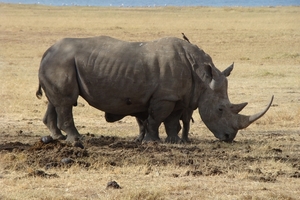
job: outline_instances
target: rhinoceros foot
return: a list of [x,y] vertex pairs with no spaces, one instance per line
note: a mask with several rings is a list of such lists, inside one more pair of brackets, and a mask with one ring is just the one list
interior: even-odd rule
[[191,140],[187,137],[182,137],[182,142],[185,143],[191,143]]
[[133,140],[138,143],[142,143],[143,139],[144,139],[144,135],[139,135],[138,137]]
[[167,138],[165,140],[166,143],[174,143],[178,144],[179,143],[183,143],[183,142],[179,136],[177,135],[173,136],[167,136]]
[[71,134],[69,135],[68,133],[66,140],[66,141],[71,142],[72,142],[72,143],[77,141],[80,140],[81,136],[82,135],[76,134]]
[[66,136],[65,136],[62,134],[53,134],[51,135],[54,140],[66,140]]
[[151,134],[147,134],[146,132],[144,139],[143,138],[143,143],[152,142],[160,142],[160,138],[159,138],[158,134],[153,135]]

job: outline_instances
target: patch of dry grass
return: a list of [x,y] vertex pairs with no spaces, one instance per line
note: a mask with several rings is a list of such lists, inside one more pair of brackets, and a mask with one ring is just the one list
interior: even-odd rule
[[[161,148],[169,148],[171,153],[158,153],[154,159],[170,161],[167,165],[155,164],[149,165],[153,158],[137,154],[131,154],[132,158],[120,157],[119,166],[112,166],[107,163],[121,155],[132,153],[115,149],[108,152],[117,157],[99,156],[89,157],[86,161],[92,163],[92,168],[86,169],[76,165],[69,168],[47,170],[47,173],[56,173],[60,178],[25,177],[29,172],[41,168],[36,162],[28,166],[26,153],[0,151],[0,185],[6,185],[1,190],[0,199],[189,199],[297,199],[300,195],[298,178],[291,177],[294,173],[299,172],[298,156],[300,152],[300,89],[299,75],[300,71],[300,26],[299,21],[300,7],[250,8],[217,8],[201,7],[181,8],[175,7],[153,8],[111,8],[89,7],[52,7],[32,5],[18,5],[0,4],[0,119],[1,146],[7,142],[21,142],[30,144],[41,136],[49,134],[41,120],[46,108],[45,101],[36,99],[35,94],[37,87],[37,72],[41,57],[46,49],[56,41],[64,37],[88,37],[98,35],[108,35],[125,40],[134,41],[154,40],[160,37],[171,36],[181,37],[181,32],[185,33],[191,41],[204,49],[213,59],[218,68],[222,70],[234,61],[236,65],[229,79],[229,96],[232,102],[237,103],[248,101],[249,105],[242,111],[243,115],[260,111],[266,105],[273,94],[275,95],[274,103],[266,115],[246,129],[240,131],[234,144],[214,143],[215,138],[206,128],[201,121],[199,115],[195,111],[190,137],[195,141],[188,145],[173,145],[163,144]],[[126,139],[136,136],[138,132],[137,125],[133,118],[127,117],[120,122],[111,124],[104,121],[103,113],[90,107],[84,100],[79,98],[80,106],[74,109],[75,121],[80,132],[108,136],[116,136]],[[179,161],[184,160],[181,153],[176,150],[178,146],[182,148],[197,148],[200,152],[194,158],[186,157],[186,163],[192,158],[194,163],[190,166],[178,166]],[[122,186],[121,190],[106,190],[106,183],[111,180],[115,180]],[[164,128],[160,127],[160,135],[165,138]],[[197,174],[200,170],[202,175]]]
[[[167,174],[160,173],[159,169],[154,173],[146,176],[135,167],[122,167],[118,172],[118,168],[113,171],[107,171],[103,174],[99,175],[100,171],[90,171],[83,176],[82,170],[76,171],[66,171],[60,173],[60,178],[56,179],[31,178],[20,180],[6,179],[1,181],[7,187],[2,194],[13,199],[18,199],[21,197],[28,199],[200,199],[254,199],[296,199],[295,193],[297,189],[296,185],[297,181],[293,178],[287,183],[283,183],[286,179],[280,179],[274,183],[254,181],[247,179],[231,178],[220,176],[207,177],[199,176],[194,177],[188,176],[179,177],[175,178]],[[122,188],[121,190],[106,189],[107,180],[120,180],[118,182]],[[170,168],[164,168],[163,171],[169,170],[176,171],[176,169]],[[134,171],[134,174],[128,174],[128,171]],[[14,191],[17,187],[18,191]]]

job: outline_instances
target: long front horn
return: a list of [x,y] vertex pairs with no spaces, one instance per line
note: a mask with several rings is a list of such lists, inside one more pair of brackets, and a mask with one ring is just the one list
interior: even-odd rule
[[261,117],[267,112],[271,105],[273,101],[274,97],[274,95],[273,95],[270,102],[266,108],[262,111],[256,114],[249,116],[240,115],[239,118],[239,129],[242,129],[247,127],[252,123]]

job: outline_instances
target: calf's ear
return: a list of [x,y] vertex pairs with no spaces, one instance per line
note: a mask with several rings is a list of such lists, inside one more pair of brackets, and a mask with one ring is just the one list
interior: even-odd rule
[[228,77],[233,69],[234,65],[234,61],[230,66],[225,69],[222,73],[225,77]]

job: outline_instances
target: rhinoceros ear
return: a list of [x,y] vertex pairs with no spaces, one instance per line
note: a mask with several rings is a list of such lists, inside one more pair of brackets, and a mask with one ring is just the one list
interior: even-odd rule
[[212,73],[212,67],[209,65],[204,65],[205,76],[210,80],[211,80],[213,76]]
[[220,71],[218,71],[218,69],[213,66],[210,65],[212,64],[205,64],[204,68],[205,70],[206,76],[210,78],[211,79],[216,79],[214,80],[218,79],[218,78],[220,75]]
[[228,77],[233,69],[234,65],[234,62],[222,72],[226,78],[227,77]]
[[223,82],[225,78],[221,74],[221,73],[217,68],[213,67],[210,66],[212,79],[211,80],[210,84],[209,85],[211,89],[216,90],[217,90],[217,89],[222,87],[223,84],[224,86],[224,82]]

